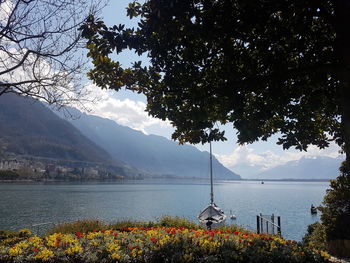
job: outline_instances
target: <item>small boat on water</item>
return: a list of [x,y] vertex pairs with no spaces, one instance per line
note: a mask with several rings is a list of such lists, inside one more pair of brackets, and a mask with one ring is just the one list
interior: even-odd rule
[[229,218],[232,220],[236,220],[236,215],[233,214],[231,209],[230,212]]
[[213,182],[212,161],[212,152],[211,141],[210,143],[210,184],[211,188],[210,195],[210,204],[201,211],[197,217],[200,223],[204,225],[210,230],[210,229],[218,227],[224,225],[226,219],[226,215],[225,215],[223,210],[217,206],[214,202],[213,186]]
[[264,181],[261,181],[261,184],[264,184]]

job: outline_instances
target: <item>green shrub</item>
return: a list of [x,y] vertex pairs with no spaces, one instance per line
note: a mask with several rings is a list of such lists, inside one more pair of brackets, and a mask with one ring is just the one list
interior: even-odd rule
[[10,170],[0,170],[0,179],[3,180],[15,180],[19,178],[20,176],[17,172]]
[[56,225],[50,230],[49,229],[48,234],[59,233],[71,233],[82,232],[86,232],[95,231],[93,230],[99,231],[107,228],[109,226],[108,225],[98,220],[94,219],[83,219],[85,220],[80,220],[72,222],[67,223],[63,223]]
[[326,235],[325,228],[319,221],[308,226],[307,232],[303,238],[302,243],[306,246],[317,249],[322,250],[326,250]]
[[182,226],[188,228],[199,228],[200,226],[192,221],[189,220],[184,218],[178,217],[167,216],[163,216],[157,220],[157,224],[160,226],[171,227],[171,226],[175,227],[179,227]]
[[[88,219],[65,223],[58,224],[48,231],[48,234],[57,233],[66,233],[87,232],[95,230],[98,231],[105,229],[117,229],[115,230],[131,227],[143,227],[147,228],[154,227],[184,227],[190,229],[206,229],[206,228],[187,219],[179,217],[166,216],[162,216],[155,221],[144,221],[122,220],[116,222],[110,223],[106,223],[98,220],[92,219]],[[220,227],[220,229],[226,231],[226,230],[242,232],[253,233],[253,231],[250,231],[236,225],[227,225]]]
[[321,218],[322,223],[324,226],[327,240],[346,239],[350,240],[350,229],[349,225],[350,219],[350,172],[346,166],[344,162],[340,168],[341,174],[337,179],[331,181],[331,189],[328,189],[326,194],[324,198],[323,205],[320,209],[322,213]]
[[150,227],[154,227],[158,224],[157,223],[151,222],[135,221],[129,220],[120,220],[122,221],[113,222],[115,223],[110,223],[108,226],[109,229],[121,229],[131,227],[144,227],[148,228]]

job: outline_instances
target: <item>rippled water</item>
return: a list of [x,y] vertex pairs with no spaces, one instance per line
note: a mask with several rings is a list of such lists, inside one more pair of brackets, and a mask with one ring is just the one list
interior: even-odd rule
[[[196,221],[196,217],[199,212],[209,201],[209,184],[203,181],[177,180],[146,180],[144,181],[130,181],[107,183],[60,183],[38,184],[0,184],[0,229],[9,229],[32,228],[33,224],[48,222],[56,223],[86,218],[95,218],[110,222],[122,219],[143,220],[154,220],[163,215],[181,216]],[[236,223],[252,229],[256,229],[256,215],[260,213],[265,214],[273,214],[281,216],[282,232],[284,238],[300,240],[304,234],[308,225],[318,220],[320,216],[312,216],[309,209],[311,204],[320,205],[329,183],[327,182],[267,182],[263,183],[256,181],[226,181],[216,183],[214,187],[215,201],[228,215],[230,209],[237,217]]]

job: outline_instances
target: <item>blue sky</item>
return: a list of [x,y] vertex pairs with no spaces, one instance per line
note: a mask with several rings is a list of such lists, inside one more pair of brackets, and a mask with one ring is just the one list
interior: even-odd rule
[[[320,150],[315,147],[310,147],[308,152],[301,152],[297,150],[293,150],[284,151],[281,146],[276,145],[277,136],[272,137],[266,142],[257,142],[250,145],[240,146],[236,144],[236,133],[231,124],[221,128],[226,131],[228,141],[222,142],[215,142],[213,145],[213,151],[216,156],[225,166],[238,173],[245,173],[249,175],[257,174],[261,171],[284,163],[293,160],[297,160],[304,156],[323,156],[336,157],[339,155],[337,146],[333,145],[325,150]],[[173,129],[169,123],[148,116],[144,109],[146,105],[146,98],[142,95],[123,90],[118,92],[102,90],[89,83],[88,87],[94,95],[101,98],[100,102],[90,105],[93,114],[112,119],[119,123],[141,131],[147,134],[154,134],[163,136],[170,139]],[[125,24],[128,26],[135,26],[138,21],[131,21],[126,15],[126,8],[130,0],[111,0],[109,4],[102,10],[101,15],[107,26],[111,26],[115,24]],[[129,51],[114,57],[124,66],[129,66],[132,62],[141,60],[147,64],[147,57],[137,57],[133,52]],[[209,145],[195,145],[198,149],[208,151]]]

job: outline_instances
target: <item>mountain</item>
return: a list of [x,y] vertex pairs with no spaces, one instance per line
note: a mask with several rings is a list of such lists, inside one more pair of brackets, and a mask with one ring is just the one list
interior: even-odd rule
[[[193,146],[185,145],[180,145],[176,142],[172,141],[160,136],[152,135],[146,135],[141,132],[137,131],[125,126],[120,125],[111,120],[79,112],[75,109],[71,109],[72,114],[80,117],[68,120],[88,138],[107,151],[111,156],[144,170],[161,175],[187,177],[202,177],[207,178],[209,175],[209,156],[208,152],[202,152]],[[240,179],[240,176],[234,173],[225,167],[213,156],[213,169],[215,178],[222,179]]]
[[63,163],[77,167],[78,163],[82,164],[86,167],[93,167],[97,165],[114,170],[136,173],[139,172],[124,163],[112,158],[109,153],[84,136],[80,131],[67,121],[60,118],[43,104],[33,99],[12,94],[5,94],[0,97],[0,150],[6,153],[27,158],[34,158],[42,160],[47,159],[46,164],[53,160]]
[[50,158],[65,159],[84,161],[92,161],[96,162],[113,159],[106,151],[99,147],[84,136],[73,126],[68,122],[60,118],[41,103],[29,98],[22,97],[12,94],[0,95],[0,139],[4,142],[3,146],[8,151],[16,154],[37,156]]
[[342,158],[318,157],[302,157],[301,159],[294,161],[287,162],[286,164],[275,167],[265,171],[256,176],[255,178],[268,179],[304,179],[308,180],[321,179],[335,179],[339,174],[339,169],[340,165],[343,160]]

